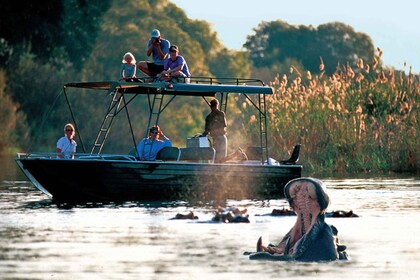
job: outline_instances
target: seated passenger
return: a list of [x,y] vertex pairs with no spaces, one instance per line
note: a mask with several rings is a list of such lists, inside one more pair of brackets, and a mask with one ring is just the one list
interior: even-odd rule
[[157,75],[161,81],[169,81],[173,78],[181,78],[181,82],[189,82],[190,73],[186,61],[183,56],[179,55],[179,50],[176,45],[172,45],[169,49],[169,57],[166,58],[164,62],[164,71]]
[[73,138],[74,138],[75,134],[75,130],[74,126],[70,123],[69,123],[64,126],[64,136],[60,138],[57,142],[56,149],[57,157],[60,158],[73,159],[76,151],[77,144]]
[[128,52],[123,56],[122,63],[120,70],[120,80],[131,81],[136,78],[136,71],[137,69],[136,62],[135,58],[133,54],[129,52]]
[[[160,129],[158,125],[156,125],[150,128],[148,138],[143,138],[137,147],[138,155],[141,160],[156,160],[157,153],[163,148],[172,146],[170,139],[166,137]],[[161,136],[164,140],[159,139]]]

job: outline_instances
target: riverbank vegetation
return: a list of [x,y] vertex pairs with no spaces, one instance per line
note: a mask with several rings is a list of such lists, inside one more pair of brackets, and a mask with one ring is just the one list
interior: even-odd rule
[[[117,78],[122,56],[127,51],[134,53],[138,61],[148,59],[145,54],[145,45],[151,29],[158,28],[164,37],[178,45],[194,76],[249,77],[261,79],[275,89],[275,94],[267,98],[271,157],[279,159],[286,158],[297,142],[302,144],[301,160],[306,172],[345,173],[372,172],[419,172],[419,128],[418,106],[420,94],[419,75],[412,72],[408,65],[402,71],[382,66],[380,49],[375,50],[369,36],[355,31],[349,26],[338,22],[324,24],[318,27],[293,26],[281,21],[262,22],[244,44],[245,51],[236,51],[225,48],[207,21],[188,19],[183,11],[167,0],[113,0],[86,2],[74,0],[46,0],[42,7],[33,2],[20,9],[12,2],[5,4],[0,13],[0,154],[21,151],[53,151],[56,140],[61,137],[63,124],[72,121],[61,89],[63,84],[70,82],[113,80]],[[185,99],[174,102],[178,110],[167,111],[160,121],[166,133],[178,147],[185,145],[185,138],[201,132],[208,109],[203,102]],[[258,117],[243,98],[237,98],[227,112],[229,148],[232,152],[239,146],[255,146],[259,136],[255,134]],[[94,139],[109,97],[83,94],[77,97],[69,96],[72,106],[77,108],[78,127],[88,148]],[[143,137],[148,104],[146,100],[141,100],[132,106],[140,111],[139,116],[132,118],[136,139]],[[107,148],[109,152],[127,152],[133,144],[131,137],[116,136],[116,141],[111,140]],[[115,123],[120,134],[129,135],[129,126],[122,120]],[[23,12],[29,16],[22,18],[18,16]],[[254,143],[246,142],[246,138],[253,139]],[[80,134],[75,139],[81,144]]]
[[407,72],[377,67],[377,63],[383,52],[378,48],[376,57],[368,63],[360,59],[357,65],[342,65],[332,76],[326,76],[323,70],[322,57],[320,61],[320,72],[315,74],[308,71],[304,73],[291,66],[289,73],[278,76],[271,84],[275,89],[275,94],[267,101],[269,108],[271,124],[271,138],[276,147],[290,147],[295,143],[301,143],[303,148],[302,157],[306,167],[313,172],[348,173],[392,171],[397,172],[418,172],[419,134],[419,110],[420,84],[419,76],[412,73],[410,68]]

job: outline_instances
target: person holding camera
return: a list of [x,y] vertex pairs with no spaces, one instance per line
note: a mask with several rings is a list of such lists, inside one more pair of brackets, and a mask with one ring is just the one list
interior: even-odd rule
[[171,147],[172,143],[170,139],[164,135],[162,131],[158,125],[154,125],[149,129],[149,133],[148,138],[143,138],[140,142],[137,147],[138,157],[142,160],[156,160],[156,157],[159,151],[165,147]]
[[146,61],[142,61],[137,64],[138,68],[147,75],[154,78],[157,74],[161,73],[164,69],[164,62],[169,52],[170,43],[167,39],[161,38],[160,31],[157,29],[153,29],[150,34],[150,38],[147,44],[147,50],[146,54],[148,57],[152,56],[154,62]]

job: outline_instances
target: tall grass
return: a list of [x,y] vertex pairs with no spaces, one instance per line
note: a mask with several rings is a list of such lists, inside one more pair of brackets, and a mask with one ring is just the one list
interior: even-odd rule
[[355,65],[339,66],[334,74],[328,77],[324,74],[322,58],[319,65],[320,72],[316,74],[308,72],[302,73],[296,68],[291,66],[289,73],[276,77],[271,85],[276,91],[267,101],[270,120],[270,142],[274,144],[271,150],[284,152],[284,147],[291,149],[295,143],[302,143],[301,161],[308,172],[347,173],[370,172],[417,172],[419,168],[419,110],[420,82],[419,75],[412,74],[411,66],[408,73],[377,67],[382,53],[378,47],[378,52],[373,61],[368,63],[361,60]]

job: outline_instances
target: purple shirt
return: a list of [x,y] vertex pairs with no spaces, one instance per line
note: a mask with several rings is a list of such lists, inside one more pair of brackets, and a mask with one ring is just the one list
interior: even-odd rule
[[166,58],[164,64],[164,70],[173,69],[181,65],[183,65],[183,67],[181,71],[187,76],[185,77],[189,77],[191,76],[186,62],[184,58],[180,55],[178,55],[176,60],[174,61],[172,61],[170,57]]

